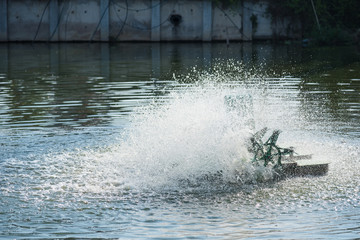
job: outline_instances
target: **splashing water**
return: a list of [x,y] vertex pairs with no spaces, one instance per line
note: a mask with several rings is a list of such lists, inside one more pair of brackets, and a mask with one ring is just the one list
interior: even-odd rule
[[[228,62],[224,64],[216,65],[211,72],[199,72],[195,69],[186,77],[176,77],[187,82],[174,81],[163,91],[167,94],[153,99],[151,104],[139,107],[131,117],[131,122],[121,136],[118,143],[97,149],[86,149],[57,155],[51,154],[44,157],[45,165],[36,171],[42,179],[35,189],[40,185],[44,196],[51,192],[56,195],[76,194],[83,195],[87,193],[114,194],[130,190],[158,189],[174,190],[194,188],[201,189],[222,189],[233,184],[240,186],[244,183],[254,183],[258,180],[266,181],[273,178],[273,173],[269,168],[257,167],[250,163],[251,155],[248,150],[248,140],[253,132],[266,126],[273,129],[279,128],[283,131],[279,140],[280,147],[295,146],[298,153],[308,154],[322,152],[317,159],[327,161],[337,158],[338,151],[334,152],[332,143],[323,144],[324,135],[309,134],[306,128],[309,127],[300,110],[297,85],[301,79],[287,77],[274,79],[265,77],[239,63]],[[210,176],[217,176],[221,179],[216,184]],[[351,155],[358,155],[359,149],[353,149]],[[315,131],[323,131],[317,126],[312,126]]]
[[[229,78],[231,74],[225,74],[224,70],[217,70],[214,74],[206,73],[199,73],[194,70],[191,77],[187,76],[186,80],[196,77],[195,83],[185,84],[178,83],[173,85],[166,99],[155,99],[152,105],[140,109],[133,117],[131,126],[124,136],[124,140],[117,149],[119,153],[119,161],[123,164],[122,168],[127,170],[123,173],[128,179],[132,179],[133,184],[149,187],[175,187],[184,180],[191,185],[197,185],[202,177],[206,177],[220,175],[221,180],[240,183],[246,181],[254,181],[261,170],[262,179],[272,179],[272,174],[270,170],[264,168],[260,169],[253,166],[250,161],[251,155],[248,150],[248,140],[254,128],[254,122],[252,97],[262,94],[263,90],[256,84],[249,85],[247,81],[261,83],[262,79],[247,78],[238,70],[236,77],[242,76],[240,81]],[[214,182],[208,181],[206,187],[213,186]]]
[[[263,127],[278,128],[284,131],[285,138],[280,138],[281,144],[285,146],[299,146],[299,150],[307,154],[317,151],[308,143],[308,136],[298,129],[304,122],[299,112],[297,102],[291,94],[297,94],[297,89],[293,87],[300,82],[297,78],[271,79],[253,73],[253,69],[248,70],[240,63],[229,62],[215,66],[212,72],[199,72],[195,69],[188,75],[180,78],[188,83],[174,82],[164,90],[168,94],[154,99],[151,104],[139,108],[132,116],[131,123],[122,135],[119,143],[112,146],[102,152],[84,152],[85,157],[93,160],[90,172],[97,173],[95,179],[93,174],[84,174],[90,179],[78,181],[87,183],[88,187],[101,190],[105,187],[95,182],[108,182],[107,191],[112,191],[108,187],[138,189],[177,189],[186,182],[185,187],[224,188],[224,184],[234,183],[240,185],[245,182],[267,181],[273,178],[273,173],[270,168],[256,167],[250,162],[251,156],[248,150],[248,139],[255,130]],[[212,176],[218,176],[221,180],[218,185],[214,184]],[[291,132],[296,130],[296,139]]]
[[249,157],[247,153],[245,141],[249,135],[248,129],[244,125],[238,124],[242,121],[235,122],[234,116],[228,112],[224,103],[224,93],[214,89],[205,89],[201,88],[202,92],[197,89],[187,90],[183,93],[174,93],[170,95],[170,100],[164,105],[143,109],[142,115],[137,115],[126,141],[120,148],[126,154],[121,158],[128,159],[128,164],[134,164],[132,167],[141,178],[151,177],[145,182],[156,185],[168,184],[168,179],[188,179],[209,173],[214,174],[220,170],[229,173],[233,171],[237,165],[244,163]]
[[[48,53],[46,46],[36,58],[20,58],[5,49],[13,61],[6,61],[0,88],[0,117],[0,235],[6,238],[121,238],[178,238],[182,236],[192,238],[265,238],[269,239],[290,238],[356,239],[359,235],[360,186],[359,75],[359,60],[353,48],[351,55],[343,55],[343,48],[297,50],[290,46],[275,48],[259,45],[235,44],[226,50],[220,45],[161,45],[161,62],[157,61],[149,54],[155,46],[145,44],[145,55],[129,51],[129,57],[112,57],[107,68],[108,58],[101,62],[96,51],[87,61],[63,65],[60,69],[37,67],[47,65]],[[264,168],[254,168],[247,147],[248,136],[264,127],[282,130],[277,144],[282,147],[294,147],[298,154],[313,154],[313,160],[330,162],[328,175],[319,177],[300,177],[271,182],[272,172]],[[212,55],[242,57],[249,65],[227,60],[214,64],[214,59],[198,60],[194,58],[210,50]],[[181,75],[176,70],[181,71],[192,62],[197,62],[207,68],[196,67]],[[271,70],[268,66],[252,68],[248,66],[262,60],[268,64],[278,64]],[[78,46],[67,46],[65,54],[79,53]],[[286,68],[300,78],[287,76]],[[74,83],[79,84],[80,90],[74,93]],[[194,54],[178,54],[177,49]],[[55,79],[46,77],[54,70]],[[147,80],[153,67],[153,79]],[[54,46],[62,53],[62,46]]]

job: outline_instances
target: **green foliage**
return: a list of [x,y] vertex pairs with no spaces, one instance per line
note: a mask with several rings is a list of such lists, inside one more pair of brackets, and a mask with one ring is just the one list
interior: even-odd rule
[[313,0],[315,10],[319,20],[320,30],[318,28],[314,11],[311,0],[269,0],[268,12],[272,15],[273,19],[280,19],[287,18],[291,20],[299,20],[302,25],[303,37],[309,37],[314,39],[316,44],[326,45],[341,44],[347,44],[350,40],[350,34],[356,31],[360,26],[360,0]]
[[[272,17],[274,21],[285,19],[288,19],[292,22],[296,23],[300,22],[302,27],[302,36],[305,38],[310,38],[314,40],[315,44],[324,45],[337,45],[351,43],[351,35],[355,33],[360,27],[360,0],[267,0],[269,4],[267,11]],[[225,8],[230,8],[238,6],[245,1],[249,1],[257,4],[260,0],[212,0],[217,4],[221,5]],[[319,21],[320,29],[318,27],[313,7],[312,6],[312,1],[314,4],[315,10]],[[252,17],[251,21],[256,26],[256,19]]]
[[312,38],[315,45],[325,46],[326,45],[345,45],[350,44],[352,39],[349,33],[341,28],[337,26],[338,27],[332,27],[326,26],[322,28],[321,27],[321,31],[315,30],[310,34],[311,38]]

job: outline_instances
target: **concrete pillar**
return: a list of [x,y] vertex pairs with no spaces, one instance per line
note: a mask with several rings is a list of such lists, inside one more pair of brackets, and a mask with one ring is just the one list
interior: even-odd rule
[[103,41],[109,41],[109,8],[110,0],[99,0],[100,2],[100,15],[101,19],[100,28],[100,40]]
[[7,41],[8,39],[8,28],[7,30],[8,24],[8,17],[7,4],[7,0],[0,0],[0,41]]
[[151,3],[152,7],[151,24],[151,41],[160,41],[160,31],[161,25],[160,27],[161,16],[161,12],[160,0],[152,0]]
[[247,41],[251,41],[252,39],[252,24],[250,19],[252,14],[252,12],[251,10],[253,7],[251,3],[252,2],[244,1],[242,7],[242,40]]
[[59,26],[59,11],[58,0],[51,0],[49,6],[49,32],[50,36],[49,37],[49,41],[59,41],[59,30],[58,32]]
[[203,0],[203,29],[202,40],[205,41],[211,41],[212,39],[212,1],[210,0]]

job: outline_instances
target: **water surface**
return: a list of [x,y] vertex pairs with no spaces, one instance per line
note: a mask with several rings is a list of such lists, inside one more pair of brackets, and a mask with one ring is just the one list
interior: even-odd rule
[[[0,45],[0,234],[2,238],[133,238],[258,239],[360,239],[360,190],[359,186],[360,126],[360,61],[359,49],[353,47],[303,48],[296,46],[261,44],[213,44],[128,43],[114,44],[4,44]],[[317,160],[331,162],[327,176],[295,178],[277,182],[257,182],[251,175],[255,171],[247,161],[250,157],[246,147],[246,140],[250,133],[265,127],[282,130],[279,141],[280,146],[295,146],[298,153],[313,154]],[[205,174],[214,174],[223,171],[223,181],[215,182],[198,179]],[[231,108],[226,100],[228,96],[247,100]],[[248,173],[241,180],[234,173],[234,169]],[[265,179],[271,173],[262,170]]]

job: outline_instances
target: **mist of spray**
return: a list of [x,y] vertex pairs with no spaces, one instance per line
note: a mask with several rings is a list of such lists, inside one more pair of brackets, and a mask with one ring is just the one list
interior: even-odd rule
[[[155,190],[164,189],[176,191],[193,187],[209,189],[220,189],[229,184],[256,183],[260,178],[263,182],[272,179],[272,171],[268,168],[254,166],[251,162],[252,155],[248,150],[248,140],[252,133],[264,127],[282,130],[278,144],[285,147],[294,146],[296,151],[302,154],[322,153],[316,157],[326,161],[334,159],[340,161],[357,158],[344,153],[339,159],[337,147],[331,141],[324,140],[324,135],[316,130],[318,126],[311,126],[315,131],[310,132],[305,129],[308,124],[300,109],[298,84],[300,80],[296,78],[279,78],[273,79],[257,73],[255,69],[249,69],[240,63],[227,62],[216,66],[207,72],[200,72],[195,68],[186,76],[176,76],[172,84],[167,83],[162,95],[154,98],[151,104],[139,107],[131,116],[130,123],[114,145],[104,147],[99,150],[87,149],[72,153],[67,153],[57,156],[48,156],[49,166],[43,171],[50,172],[43,178],[49,183],[47,175],[55,176],[54,183],[49,185],[54,191],[75,192],[115,193],[150,189]],[[211,176],[219,176],[221,181],[213,182]],[[359,148],[350,151],[354,155],[359,156]]]
[[[249,151],[249,138],[256,128],[254,112],[263,110],[263,106],[253,102],[263,97],[264,90],[263,78],[249,74],[241,64],[232,64],[232,72],[219,68],[214,68],[214,72],[198,72],[194,69],[191,74],[181,78],[189,83],[174,82],[173,86],[167,89],[169,93],[166,98],[154,99],[153,104],[139,109],[132,119],[132,123],[124,135],[123,140],[118,149],[119,155],[119,160],[123,165],[122,170],[127,169],[124,173],[136,185],[151,187],[164,187],[175,186],[184,180],[196,185],[203,176],[221,175],[221,180],[226,182],[239,183],[254,181],[261,175],[261,180],[272,179],[272,172],[267,168],[255,167],[251,162],[252,155]],[[208,181],[209,185],[215,184]],[[263,115],[259,113],[258,117]]]

